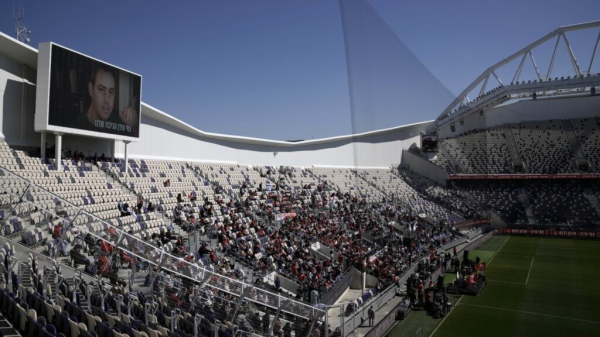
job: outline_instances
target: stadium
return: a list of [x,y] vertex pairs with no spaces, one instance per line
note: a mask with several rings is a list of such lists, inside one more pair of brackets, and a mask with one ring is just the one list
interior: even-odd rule
[[[118,337],[199,336],[325,336],[600,336],[600,157],[600,55],[600,20],[561,26],[514,51],[510,49],[455,97],[416,58],[366,0],[340,1],[350,89],[352,133],[309,140],[289,141],[207,132],[145,102],[143,75],[78,51],[79,46],[43,41],[35,48],[28,44],[27,31],[17,20],[17,37],[0,33],[0,224],[0,336]],[[416,114],[435,111],[436,120],[383,125],[375,123],[375,113],[401,101]],[[570,44],[572,33],[593,36],[585,58]],[[547,52],[544,68],[538,58],[541,48]],[[569,67],[558,68],[559,54]],[[393,90],[383,90],[377,79]],[[358,128],[367,124],[378,128]]]

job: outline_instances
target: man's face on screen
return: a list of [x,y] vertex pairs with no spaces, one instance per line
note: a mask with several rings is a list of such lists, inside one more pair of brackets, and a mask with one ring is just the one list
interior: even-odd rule
[[90,84],[91,106],[95,110],[97,117],[103,120],[107,120],[109,118],[114,106],[115,90],[115,80],[113,74],[102,69],[99,69],[96,74],[95,80],[95,84]]

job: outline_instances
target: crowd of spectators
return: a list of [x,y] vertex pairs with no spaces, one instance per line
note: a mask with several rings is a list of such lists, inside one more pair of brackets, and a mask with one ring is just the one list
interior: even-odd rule
[[[240,197],[236,202],[233,197],[227,201],[217,198],[214,205],[207,199],[199,206],[193,207],[185,200],[179,200],[175,217],[184,228],[199,229],[206,233],[213,233],[218,243],[218,253],[222,253],[231,260],[256,270],[259,276],[274,272],[298,284],[296,298],[309,301],[314,292],[321,296],[331,289],[349,267],[366,270],[382,280],[389,285],[421,256],[430,256],[430,252],[456,237],[447,221],[437,221],[433,224],[427,222],[409,209],[394,206],[382,199],[380,203],[367,203],[365,199],[347,192],[342,194],[324,181],[315,185],[305,184],[292,190],[284,177],[267,172],[273,183],[268,182],[269,188],[259,185],[257,189],[242,184],[239,191]],[[218,263],[220,255],[203,245],[198,255],[208,257],[209,262]],[[216,206],[225,216],[222,221],[210,222],[211,212]],[[394,223],[411,233],[412,241],[403,242],[402,230],[394,230]],[[314,246],[317,242],[331,251],[331,255],[319,254]],[[286,172],[285,178],[293,178],[294,172]],[[272,284],[275,290],[281,291],[280,284]]]

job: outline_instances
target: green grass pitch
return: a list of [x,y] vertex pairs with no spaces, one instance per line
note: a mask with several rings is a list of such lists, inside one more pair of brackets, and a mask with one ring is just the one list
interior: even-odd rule
[[600,336],[600,241],[553,238],[543,238],[510,236],[495,236],[476,250],[470,252],[469,257],[474,260],[476,256],[489,263],[486,275],[488,281],[480,296],[453,296],[451,299],[456,305],[444,320],[436,320],[422,312],[413,312],[390,332],[389,336],[434,336],[438,337],[457,336]]

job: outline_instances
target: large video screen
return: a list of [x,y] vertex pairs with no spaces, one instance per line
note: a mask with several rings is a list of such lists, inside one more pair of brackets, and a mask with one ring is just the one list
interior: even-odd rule
[[139,138],[141,103],[141,76],[123,70],[54,44],[52,44],[50,70],[50,85],[48,107],[48,125],[53,126],[98,132],[135,138]]

